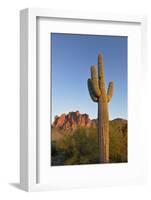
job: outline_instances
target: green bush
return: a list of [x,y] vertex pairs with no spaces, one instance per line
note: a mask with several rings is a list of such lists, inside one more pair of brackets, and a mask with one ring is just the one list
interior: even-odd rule
[[[70,134],[65,134],[65,136],[61,139],[57,141],[52,141],[51,152],[52,158],[52,165],[68,165],[89,164],[94,164],[99,163],[99,151],[98,144],[97,129],[95,128],[82,128],[80,127],[76,129]],[[118,123],[112,123],[114,122],[110,123],[110,162],[113,163],[123,162],[127,162],[127,123],[125,126],[121,125]]]
[[[72,135],[65,135],[64,138],[55,143],[56,147],[55,150],[57,149],[58,152],[62,152],[64,155],[64,165],[86,164],[91,164],[98,163],[98,146],[97,139],[96,128],[89,128],[91,129],[81,128],[79,127],[74,131]],[[54,151],[53,149],[52,154]]]
[[51,146],[51,155],[53,156],[57,155],[58,151],[57,150],[56,141],[52,141]]
[[120,126],[122,125],[115,123],[117,122],[110,122],[110,162],[113,163],[123,162],[127,162],[127,124]]

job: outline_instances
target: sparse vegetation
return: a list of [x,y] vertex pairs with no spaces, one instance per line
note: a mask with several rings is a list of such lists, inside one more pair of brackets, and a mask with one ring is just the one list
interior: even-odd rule
[[[64,134],[64,136],[60,139],[56,141],[52,141],[51,150],[52,159],[51,160],[51,164],[52,166],[63,165],[68,165],[89,164],[94,164],[99,163],[99,154],[98,143],[97,128],[85,128],[79,127],[74,130],[72,134]],[[127,162],[127,122],[117,121],[111,121],[110,124],[110,150],[109,148],[110,163]]]

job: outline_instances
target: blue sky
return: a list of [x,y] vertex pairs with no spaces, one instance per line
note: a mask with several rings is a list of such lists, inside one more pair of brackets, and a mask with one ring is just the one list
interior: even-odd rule
[[128,38],[124,36],[83,35],[77,34],[71,34],[51,33],[51,57],[52,85],[52,122],[55,115],[59,115],[62,113],[67,113],[71,111],[79,110],[81,113],[85,113],[89,114],[90,118],[97,118],[97,103],[94,103],[90,98],[87,86],[87,79],[90,78],[90,68],[92,64],[97,64],[98,53],[103,53],[106,86],[106,90],[107,89],[109,81],[113,80],[115,89],[114,90],[113,98],[109,104],[109,116],[110,120],[116,118],[123,118],[127,119],[127,48]]

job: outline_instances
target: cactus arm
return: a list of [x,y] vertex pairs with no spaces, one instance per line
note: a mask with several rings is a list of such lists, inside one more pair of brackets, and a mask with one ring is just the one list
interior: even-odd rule
[[114,85],[114,84],[112,80],[109,84],[107,94],[107,102],[111,102],[109,101],[111,100],[113,95]]
[[92,88],[92,83],[91,79],[88,79],[87,84],[88,84],[88,88],[91,99],[95,102],[98,102],[98,98],[94,95],[93,86]]
[[94,65],[91,67],[91,83],[93,92],[96,97],[100,97],[101,94],[98,82],[96,68]]

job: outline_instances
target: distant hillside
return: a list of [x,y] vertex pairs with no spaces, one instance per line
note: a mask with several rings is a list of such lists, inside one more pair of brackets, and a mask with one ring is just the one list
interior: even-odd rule
[[[82,114],[78,111],[74,111],[76,112],[70,112],[67,114],[64,113],[59,116],[55,116],[54,122],[53,122],[51,126],[52,128],[52,140],[56,140],[61,139],[64,135],[68,134],[72,134],[72,133],[75,129],[79,127],[88,128],[93,128],[97,127],[97,119],[90,119],[88,114],[84,113],[85,114]],[[112,128],[113,127],[121,131],[124,129],[127,129],[127,120],[119,118],[116,118],[116,119],[109,121],[111,130]]]

